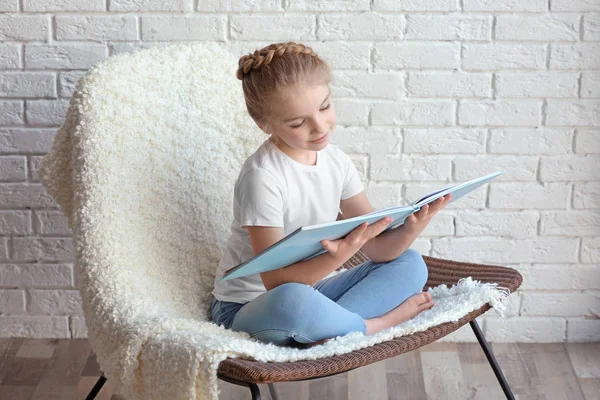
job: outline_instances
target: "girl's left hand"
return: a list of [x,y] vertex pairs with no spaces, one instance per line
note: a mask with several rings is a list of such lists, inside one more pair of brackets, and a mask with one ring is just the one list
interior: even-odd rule
[[425,205],[418,211],[408,216],[404,223],[405,228],[412,232],[421,233],[425,228],[431,220],[433,216],[446,206],[451,200],[451,194],[441,197],[434,202]]

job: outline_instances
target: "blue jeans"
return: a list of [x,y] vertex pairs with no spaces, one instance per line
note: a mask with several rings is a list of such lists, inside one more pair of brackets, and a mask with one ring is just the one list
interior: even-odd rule
[[313,287],[307,284],[293,282],[280,285],[262,294],[246,304],[214,300],[211,305],[212,320],[216,323],[236,331],[246,332],[256,339],[280,345],[289,345],[295,342],[307,344],[357,331],[366,334],[366,325],[364,320],[381,316],[392,310],[411,296],[422,291],[428,277],[427,267],[421,255],[413,249],[408,249],[394,260],[381,263],[367,262],[319,282]]

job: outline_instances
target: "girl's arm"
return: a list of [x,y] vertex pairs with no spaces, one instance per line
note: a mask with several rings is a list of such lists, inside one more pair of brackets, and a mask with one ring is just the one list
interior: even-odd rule
[[374,262],[385,262],[390,261],[398,257],[408,249],[420,234],[420,232],[411,229],[407,229],[405,224],[397,228],[387,231],[367,242],[362,249],[365,254]]
[[[370,225],[363,224],[351,232],[343,239],[332,241],[327,241],[326,247],[328,252],[304,261],[301,261],[279,269],[260,273],[261,279],[266,289],[270,290],[284,283],[293,282],[303,283],[313,286],[329,274],[342,265],[356,253],[366,242],[380,233],[386,228],[390,221],[382,220]],[[284,237],[284,228],[255,226],[247,226],[254,254],[258,254]]]
[[[427,226],[433,216],[449,202],[451,198],[451,193],[440,198],[435,202],[431,203],[431,208],[427,204],[417,212],[409,216],[402,226],[383,233],[365,243],[362,248],[363,252],[374,262],[385,262],[393,260],[406,251]],[[341,200],[340,207],[344,218],[350,218],[372,212],[374,209],[370,204],[364,191],[357,195],[345,200]]]
[[[404,235],[405,231],[399,234],[400,228],[388,231],[370,240],[363,245],[362,250],[368,258],[377,263],[393,260],[409,248],[412,243],[416,238],[411,235]],[[371,205],[364,191],[357,195],[341,201],[340,206],[344,219],[362,215],[375,211]],[[394,237],[389,237],[391,232],[395,232]]]

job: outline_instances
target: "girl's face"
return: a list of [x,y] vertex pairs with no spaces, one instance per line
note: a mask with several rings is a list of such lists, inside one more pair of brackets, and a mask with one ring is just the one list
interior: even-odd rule
[[297,85],[286,89],[281,94],[280,99],[274,106],[274,115],[270,120],[269,132],[278,139],[281,149],[298,155],[302,153],[321,150],[327,146],[336,123],[335,112],[330,90],[327,85]]

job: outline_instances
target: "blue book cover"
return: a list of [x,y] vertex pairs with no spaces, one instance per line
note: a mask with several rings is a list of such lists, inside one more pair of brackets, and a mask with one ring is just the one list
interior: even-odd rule
[[477,178],[460,184],[453,185],[426,195],[407,205],[387,208],[363,215],[355,217],[317,225],[304,226],[299,228],[250,259],[228,270],[220,280],[227,280],[268,271],[284,267],[294,263],[315,257],[326,252],[321,244],[321,240],[334,240],[342,238],[364,222],[373,223],[387,216],[391,217],[392,221],[385,231],[401,226],[409,215],[416,212],[424,205],[432,202],[452,192],[451,203],[504,172],[500,171]]

